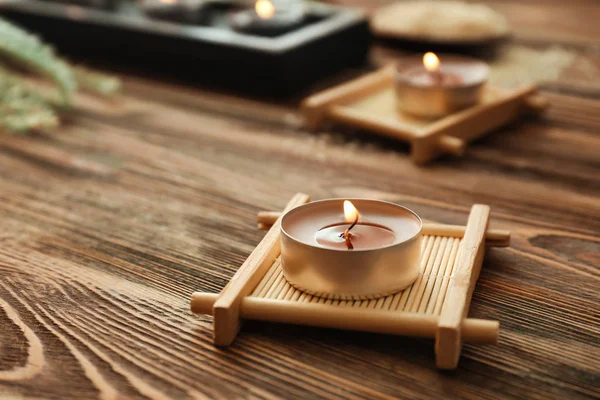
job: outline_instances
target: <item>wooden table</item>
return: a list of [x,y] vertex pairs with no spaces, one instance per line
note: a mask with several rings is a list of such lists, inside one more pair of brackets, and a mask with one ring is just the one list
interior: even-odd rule
[[[355,398],[583,398],[600,396],[600,83],[600,6],[593,1],[553,2],[502,0],[492,4],[507,15],[515,31],[514,44],[549,48],[557,44],[572,52],[588,69],[567,68],[559,79],[542,85],[542,93],[552,101],[552,108],[541,120],[522,120],[472,145],[463,159],[444,158],[422,169],[410,163],[404,146],[339,127],[315,135],[304,130],[295,102],[281,104],[256,101],[125,75],[125,93],[119,105],[108,105],[82,95],[76,112],[59,131],[25,136],[0,135],[0,398],[102,399],[143,398]],[[219,292],[265,233],[256,230],[255,215],[259,209],[279,210],[297,190],[312,194],[313,198],[367,196],[401,202],[431,221],[463,224],[472,202],[492,205],[491,227],[513,231],[511,248],[489,250],[469,315],[500,320],[502,331],[498,346],[466,346],[458,370],[449,373],[436,371],[431,341],[250,322],[232,347],[220,350],[212,345],[212,318],[194,316],[188,311],[190,294],[197,290]]]

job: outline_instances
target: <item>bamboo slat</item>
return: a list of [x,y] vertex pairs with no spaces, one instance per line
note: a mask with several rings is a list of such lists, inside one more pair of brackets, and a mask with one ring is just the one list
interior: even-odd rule
[[436,363],[439,368],[454,369],[458,364],[462,343],[462,337],[461,324],[468,311],[472,294],[482,265],[485,248],[483,244],[489,220],[490,207],[483,205],[473,205],[464,237],[461,242],[461,249],[451,276],[448,289],[440,316],[439,331],[436,337]]
[[[250,296],[243,299],[240,306],[240,315],[248,319],[332,328],[430,338],[434,338],[437,332],[439,318],[415,313],[394,313],[367,307],[339,307],[317,302],[305,303],[254,297]],[[496,344],[499,326],[497,321],[468,318],[462,321],[463,338],[466,342],[478,344]],[[192,311],[196,313],[211,314],[217,294],[195,293],[192,297]],[[331,312],[332,306],[336,312]]]
[[[214,321],[214,341],[216,345],[226,346],[232,343],[239,330],[240,325],[239,312],[239,305],[242,299],[253,291],[262,278],[279,254],[279,234],[280,220],[278,219],[261,242],[255,249],[226,286],[221,292],[213,307]],[[294,208],[309,201],[309,196],[298,192],[286,206],[286,210]]]

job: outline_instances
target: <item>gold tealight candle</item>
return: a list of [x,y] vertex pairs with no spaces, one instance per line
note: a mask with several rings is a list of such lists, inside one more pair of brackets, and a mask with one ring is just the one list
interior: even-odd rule
[[398,63],[396,70],[396,98],[399,111],[425,118],[436,118],[471,106],[479,102],[485,84],[488,78],[489,68],[484,62],[468,57],[449,55],[444,55],[439,58],[434,53],[428,52],[423,57],[405,59]]
[[275,36],[292,30],[303,22],[305,15],[304,7],[300,1],[275,2],[270,0],[255,0],[254,7],[233,12],[229,18],[231,27],[237,31],[263,36]]
[[422,223],[419,217],[409,209],[389,202],[363,199],[342,200],[333,199],[313,202],[291,210],[282,217],[281,230],[281,252],[283,273],[288,281],[296,288],[321,297],[341,299],[364,299],[381,297],[401,290],[413,283],[418,274]]

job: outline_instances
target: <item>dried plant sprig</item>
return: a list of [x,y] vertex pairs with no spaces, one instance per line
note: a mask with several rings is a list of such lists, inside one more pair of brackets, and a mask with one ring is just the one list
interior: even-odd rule
[[51,128],[57,126],[59,122],[56,109],[70,106],[75,92],[79,87],[94,94],[108,96],[120,91],[120,81],[116,78],[78,66],[73,66],[59,57],[51,46],[44,44],[37,36],[33,35],[5,20],[0,17],[0,62],[6,61],[7,65],[21,72],[29,72],[51,81],[60,90],[55,90],[42,82],[11,71],[0,64],[0,131],[21,132],[37,129]]
[[79,65],[73,68],[73,69],[77,83],[80,89],[104,96],[111,96],[119,92],[121,88],[121,83],[119,79],[93,70],[83,66]]
[[44,97],[33,91],[13,75],[0,67],[0,131],[17,132],[24,132],[35,129],[52,128],[58,126],[58,118],[54,110]]
[[53,48],[41,42],[37,36],[33,35],[1,18],[0,19],[0,56],[5,58],[31,71],[39,74],[51,80],[57,84],[60,89],[62,96],[62,105],[66,106],[70,105],[73,94],[77,87],[75,76],[68,64],[59,58],[55,53]]

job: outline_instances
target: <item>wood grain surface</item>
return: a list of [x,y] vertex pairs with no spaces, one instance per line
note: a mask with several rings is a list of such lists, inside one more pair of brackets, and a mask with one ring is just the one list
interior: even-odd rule
[[[22,136],[0,135],[0,399],[245,399],[308,398],[312,399],[475,398],[579,399],[600,397],[600,65],[599,2],[591,1],[498,0],[490,3],[509,18],[515,33],[513,44],[546,49],[557,45],[576,54],[575,62],[557,79],[540,84],[553,107],[540,119],[523,119],[471,145],[463,158],[444,158],[423,169],[410,163],[406,146],[336,125],[314,135],[303,128],[296,98],[283,102],[259,101],[124,73],[125,93],[116,104],[106,104],[82,95],[78,108],[59,131]],[[256,229],[256,212],[263,209],[280,210],[295,192],[310,193],[313,198],[367,196],[403,203],[430,221],[463,225],[473,202],[491,205],[490,228],[512,231],[512,247],[488,249],[469,313],[473,317],[500,320],[502,330],[498,346],[465,345],[458,370],[448,373],[435,369],[433,341],[263,323],[247,323],[232,346],[222,350],[212,345],[212,317],[196,317],[189,312],[189,295],[195,291],[220,292],[264,235]],[[398,53],[382,45],[373,50],[376,63]],[[376,2],[354,0],[345,2],[370,7]]]

